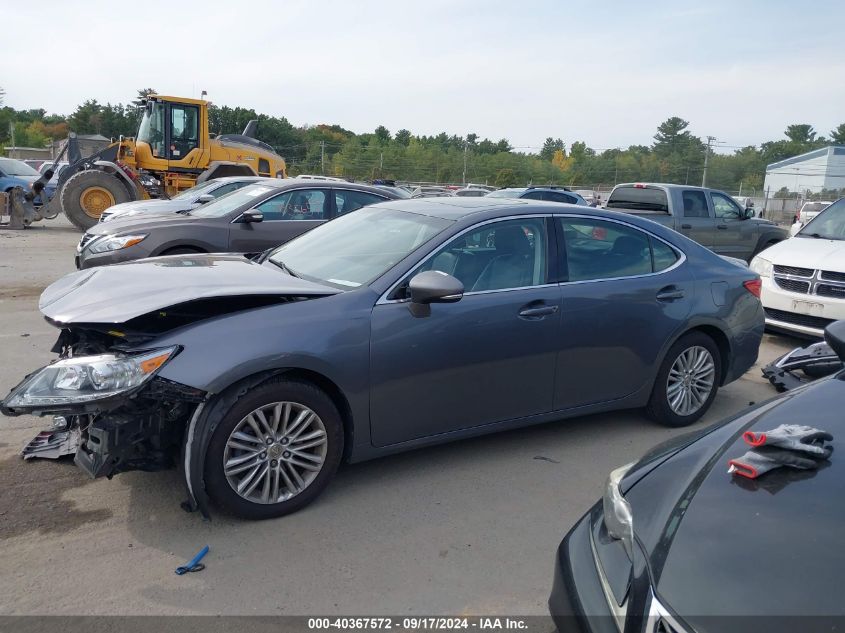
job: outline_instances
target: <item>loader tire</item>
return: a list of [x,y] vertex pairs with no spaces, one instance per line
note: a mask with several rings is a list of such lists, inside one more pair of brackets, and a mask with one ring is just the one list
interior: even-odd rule
[[84,231],[96,225],[101,214],[111,206],[132,200],[130,193],[117,177],[99,170],[83,170],[71,177],[62,188],[60,194],[61,207],[70,221],[78,228]]

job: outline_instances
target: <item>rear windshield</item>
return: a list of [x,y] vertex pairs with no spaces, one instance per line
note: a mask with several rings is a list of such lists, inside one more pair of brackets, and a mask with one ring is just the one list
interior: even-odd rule
[[831,204],[827,202],[813,202],[804,204],[801,210],[803,212],[819,212]]
[[645,187],[626,186],[622,187],[618,187],[612,191],[605,208],[627,208],[645,210],[668,212],[668,204],[666,192],[660,188]]

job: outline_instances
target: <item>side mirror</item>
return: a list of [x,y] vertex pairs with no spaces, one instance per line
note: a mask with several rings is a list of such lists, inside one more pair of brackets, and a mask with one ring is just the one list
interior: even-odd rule
[[203,194],[197,198],[197,203],[202,204],[215,200],[215,197],[211,194]]
[[263,213],[254,209],[249,209],[251,210],[244,211],[241,216],[241,221],[245,223],[253,223],[262,222],[264,218]]
[[824,331],[824,338],[827,344],[830,346],[843,362],[845,362],[845,321],[841,320],[832,323],[827,326]]
[[424,305],[435,303],[451,303],[459,301],[463,297],[464,286],[458,279],[444,272],[433,270],[419,273],[409,281],[409,291],[411,302],[415,304]]

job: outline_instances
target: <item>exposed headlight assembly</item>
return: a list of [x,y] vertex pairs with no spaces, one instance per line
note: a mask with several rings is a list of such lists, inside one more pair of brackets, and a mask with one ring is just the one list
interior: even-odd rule
[[773,266],[772,262],[760,256],[755,256],[750,263],[750,269],[760,275],[761,278],[772,278]]
[[69,358],[58,361],[35,372],[13,390],[2,404],[5,409],[53,409],[57,406],[79,404],[106,399],[139,387],[151,378],[176,351],[176,346],[132,355],[109,354]]
[[632,559],[633,545],[633,523],[631,507],[622,494],[618,485],[635,464],[631,463],[614,470],[609,474],[603,498],[603,512],[605,524],[608,534],[615,539],[621,540],[628,554]]
[[137,234],[135,235],[109,236],[91,242],[88,248],[91,253],[97,254],[124,249],[137,244],[148,236],[145,234]]

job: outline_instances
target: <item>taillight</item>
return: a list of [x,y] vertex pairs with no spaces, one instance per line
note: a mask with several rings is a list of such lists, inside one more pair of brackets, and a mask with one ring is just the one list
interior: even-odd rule
[[761,295],[762,283],[761,279],[759,277],[753,280],[745,281],[743,284],[746,289],[747,290],[756,297],[760,298]]

